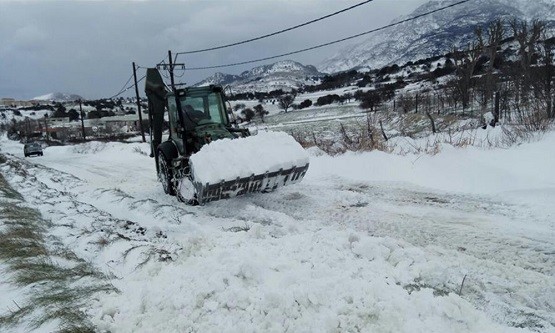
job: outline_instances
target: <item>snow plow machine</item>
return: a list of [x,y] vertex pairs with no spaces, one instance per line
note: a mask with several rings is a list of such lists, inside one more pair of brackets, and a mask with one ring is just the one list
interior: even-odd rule
[[[300,182],[308,170],[309,162],[306,152],[291,136],[282,132],[264,132],[251,136],[248,129],[239,127],[230,121],[230,116],[226,108],[224,93],[222,87],[213,85],[201,87],[167,88],[157,68],[148,68],[146,78],[145,91],[148,101],[150,131],[151,155],[155,160],[157,174],[165,193],[177,196],[179,200],[191,205],[202,204],[212,201],[230,198],[248,193],[271,192],[279,187]],[[167,139],[162,142],[163,132],[169,126]]]

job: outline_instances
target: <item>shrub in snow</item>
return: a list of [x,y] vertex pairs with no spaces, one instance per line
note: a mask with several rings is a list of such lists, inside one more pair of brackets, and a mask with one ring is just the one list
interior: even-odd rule
[[312,106],[312,101],[308,99],[305,100],[299,104],[299,109],[307,108],[308,107]]
[[249,108],[247,108],[241,111],[241,115],[242,115],[244,120],[247,122],[251,121],[254,116],[255,116],[255,112],[251,109]]

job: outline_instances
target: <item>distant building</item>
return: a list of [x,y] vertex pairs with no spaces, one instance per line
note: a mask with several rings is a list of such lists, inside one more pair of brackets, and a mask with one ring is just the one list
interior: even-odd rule
[[47,119],[48,123],[52,126],[65,124],[69,123],[69,117],[51,117]]
[[127,114],[129,115],[119,116],[105,117],[98,119],[99,123],[103,123],[107,130],[114,131],[125,128],[126,131],[138,131],[140,128],[139,118],[138,114]]
[[30,101],[17,100],[13,98],[1,98],[0,101],[0,106],[13,107],[23,107],[32,106],[37,104],[37,101],[32,100]]
[[1,98],[0,101],[0,105],[12,107],[15,107],[15,99],[11,98]]

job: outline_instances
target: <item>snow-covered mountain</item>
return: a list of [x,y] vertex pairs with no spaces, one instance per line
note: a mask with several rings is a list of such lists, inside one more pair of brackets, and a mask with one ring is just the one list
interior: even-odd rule
[[198,83],[194,86],[203,86],[212,84],[229,85],[232,87],[234,92],[253,91],[269,91],[278,89],[289,90],[293,88],[297,88],[303,85],[312,84],[316,83],[323,74],[318,71],[313,65],[303,65],[294,61],[286,60],[267,65],[259,66],[244,72],[239,75],[234,75],[221,73],[217,73]]
[[[387,65],[400,64],[449,52],[454,46],[463,47],[473,40],[475,28],[497,19],[510,20],[514,18],[530,20],[537,19],[547,21],[551,26],[555,26],[555,0],[475,0],[420,18],[416,21],[410,21],[370,35],[367,39],[358,44],[347,47],[319,65],[319,71],[330,73],[361,67],[380,68]],[[406,17],[399,17],[394,22],[435,10],[454,3],[459,0],[434,0],[426,3]]]
[[218,72],[213,75],[194,85],[196,86],[217,85],[225,85],[232,84],[232,83],[241,79],[239,75],[227,74],[219,72]]
[[84,99],[80,96],[75,94],[70,94],[57,92],[55,93],[51,93],[39,96],[33,98],[33,100],[52,101],[62,102],[69,101],[73,101],[81,99]]

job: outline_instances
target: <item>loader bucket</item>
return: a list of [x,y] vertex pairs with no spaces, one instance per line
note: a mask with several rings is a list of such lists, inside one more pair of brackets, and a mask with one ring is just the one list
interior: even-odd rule
[[215,141],[205,146],[197,153],[192,155],[189,161],[191,172],[191,180],[198,203],[202,204],[212,201],[230,198],[248,193],[265,192],[271,192],[280,187],[300,182],[306,174],[309,164],[308,156],[302,147],[290,136],[282,132],[265,132],[254,136],[236,139],[224,139]]
[[260,192],[265,193],[273,191],[279,187],[300,182],[308,170],[309,163],[299,167],[295,166],[286,170],[280,169],[280,170],[257,175],[253,174],[249,177],[239,178],[227,181],[223,180],[219,183],[213,184],[208,183],[204,184],[197,182],[193,182],[197,197],[197,201],[201,204],[222,199],[228,199],[242,194]]

